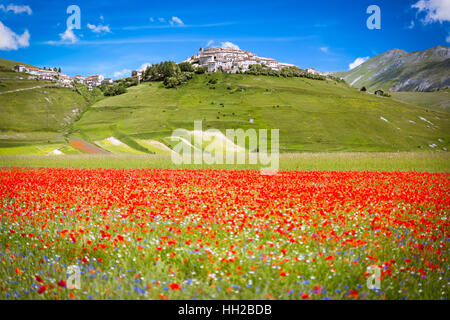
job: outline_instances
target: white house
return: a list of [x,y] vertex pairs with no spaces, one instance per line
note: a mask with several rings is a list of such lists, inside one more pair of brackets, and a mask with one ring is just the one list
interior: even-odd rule
[[198,61],[199,65],[206,68],[208,72],[215,72],[220,69],[228,73],[235,73],[242,70],[244,72],[248,70],[250,65],[257,64],[264,64],[265,66],[274,70],[280,70],[284,67],[291,67],[291,64],[282,64],[271,58],[259,57],[255,54],[244,50],[232,48],[210,47],[206,49],[200,48],[198,55],[195,55],[185,61],[190,62]]
[[323,73],[315,69],[311,68],[307,68],[306,71],[311,74],[319,75],[323,75]]
[[23,65],[17,65],[14,67],[14,71],[19,72],[27,72],[29,71],[28,68]]
[[131,75],[134,80],[141,81],[144,73],[144,71],[140,70],[133,70]]
[[84,84],[85,78],[80,75],[78,75],[71,78],[72,81],[77,83]]
[[113,83],[113,79],[111,78],[106,78],[100,83],[105,84],[111,84]]
[[104,81],[104,76],[102,75],[93,75],[86,77],[85,82],[85,84],[86,84],[91,87],[96,87],[102,84],[103,79]]

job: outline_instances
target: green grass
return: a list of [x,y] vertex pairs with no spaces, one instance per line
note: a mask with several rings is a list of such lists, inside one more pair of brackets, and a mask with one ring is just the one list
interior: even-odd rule
[[37,67],[26,63],[25,63],[12,60],[0,58],[0,66],[10,69],[17,65],[23,65],[27,67],[32,67],[36,68]]
[[414,104],[430,110],[435,110],[439,111],[450,112],[450,92],[448,89],[447,91],[429,92],[395,92],[391,93],[392,97],[398,100],[408,103]]
[[[0,81],[0,94],[4,94],[9,91],[20,89],[22,89],[38,87],[42,86],[42,87],[46,86],[51,85],[51,82],[45,81],[34,80],[30,80],[26,79],[20,80],[18,76],[14,77],[16,78],[2,79]],[[1,78],[1,73],[0,76]]]
[[[70,89],[62,88],[41,88],[31,90],[9,93],[0,95],[0,130],[4,132],[40,132],[45,131],[62,132],[65,127],[80,113],[87,107],[87,103],[83,97]],[[14,139],[5,139],[9,141]]]
[[[401,153],[346,153],[314,153],[292,154],[280,154],[280,170],[324,171],[413,171],[436,172],[450,172],[450,156],[446,153],[429,152]],[[200,169],[204,168],[215,169],[241,170],[252,169],[258,170],[266,166],[248,164],[244,165],[176,165],[172,163],[170,155],[82,155],[38,156],[0,156],[0,167],[52,167],[75,168],[154,168],[177,169]]]
[[2,92],[24,88],[28,88],[38,86],[47,86],[53,84],[49,81],[28,80],[29,74],[23,73],[19,73],[15,72],[12,68],[17,65],[24,65],[28,67],[35,67],[25,63],[0,58],[0,95]]
[[[437,149],[450,148],[450,116],[446,113],[427,110],[418,106],[403,103],[394,99],[365,94],[347,86],[333,81],[322,81],[294,78],[279,78],[259,76],[214,74],[197,76],[187,84],[175,89],[165,89],[159,84],[151,84],[146,83],[128,89],[128,93],[105,99],[93,105],[74,126],[75,134],[91,141],[97,141],[113,135],[116,130],[134,139],[154,139],[166,142],[174,129],[181,128],[193,130],[194,120],[203,120],[203,130],[214,128],[223,132],[227,129],[265,129],[276,128],[280,129],[280,152],[366,151],[415,151],[432,150],[428,145],[437,144]],[[206,84],[211,77],[218,78],[214,91]],[[420,116],[432,122],[433,126],[420,119]],[[386,118],[389,122],[382,121],[381,117]],[[254,119],[254,124],[250,123],[250,119]]]
[[115,154],[143,154],[144,152],[139,151],[132,148],[122,142],[119,145],[115,145],[105,138],[104,140],[96,141],[95,144],[104,150],[108,151]]
[[54,144],[42,144],[36,143],[38,144],[33,144],[18,146],[4,147],[0,148],[0,156],[9,155],[19,155],[17,154],[26,155],[47,155],[51,152],[57,149],[64,154],[69,155],[76,154],[80,154],[81,152],[69,145],[65,145],[60,143],[58,144],[52,143]]
[[[33,147],[34,145],[51,144],[63,144],[67,143],[65,136],[70,134],[71,126],[82,114],[86,110],[87,106],[100,100],[103,96],[99,90],[89,91],[83,86],[78,86],[75,90],[64,88],[54,88],[60,84],[49,81],[27,80],[29,75],[12,71],[11,68],[19,64],[30,66],[29,64],[0,58],[0,154],[19,152],[27,155],[31,150],[35,150],[36,154],[41,154],[39,146]],[[12,90],[33,88],[40,87],[40,88],[15,92],[6,92]],[[73,153],[77,151],[70,149],[67,153]]]
[[[138,141],[157,140],[171,147],[176,144],[168,138],[177,127],[192,130],[195,120],[203,120],[203,130],[218,129],[225,133],[225,129],[280,129],[280,153],[314,152],[365,152],[430,151],[450,149],[450,113],[433,110],[394,99],[366,94],[348,86],[331,80],[321,81],[299,78],[281,78],[245,75],[208,74],[196,76],[186,84],[174,89],[166,89],[159,83],[146,83],[128,89],[128,93],[119,96],[104,98],[97,92],[88,92],[81,88],[78,92],[68,89],[44,88],[0,95],[0,148],[50,143],[67,143],[70,137],[81,138],[92,143],[113,136],[127,145],[130,153],[159,153],[161,152]],[[210,78],[216,78],[218,83],[213,86],[207,84]],[[113,152],[122,153],[127,151],[119,150]],[[77,114],[73,114],[72,110],[78,110]]]

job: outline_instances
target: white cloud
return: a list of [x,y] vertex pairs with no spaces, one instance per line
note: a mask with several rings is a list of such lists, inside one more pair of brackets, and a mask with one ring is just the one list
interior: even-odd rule
[[163,22],[165,22],[165,18],[160,17],[159,19],[158,17],[158,21],[162,23]]
[[115,77],[113,78],[119,78],[127,76],[130,76],[131,72],[131,70],[127,69],[123,69],[123,70],[115,72],[114,72],[113,76]]
[[222,48],[229,48],[236,49],[240,49],[239,46],[236,45],[231,42],[227,41],[228,42],[222,42],[221,44]]
[[153,17],[150,17],[150,22],[154,22],[155,21]]
[[139,69],[141,71],[145,71],[147,68],[148,67],[152,66],[151,65],[150,63],[145,63],[141,65]]
[[329,47],[321,47],[320,50],[325,53],[328,53],[329,51]]
[[370,57],[358,57],[354,62],[349,64],[349,70],[351,70],[357,67],[362,64],[368,60],[369,60]]
[[449,43],[450,43],[450,32],[446,39],[446,42]]
[[30,7],[26,5],[19,5],[9,4],[6,8],[2,3],[0,6],[0,9],[4,11],[5,12],[11,11],[15,13],[14,14],[26,13],[29,15],[33,14],[32,13],[32,11]]
[[25,48],[29,46],[30,35],[27,29],[22,35],[18,35],[6,26],[0,21],[0,50],[16,50],[20,48]]
[[106,26],[100,24],[96,26],[97,25],[89,24],[88,22],[87,26],[92,32],[97,33],[111,33],[111,31],[109,26],[110,25]]
[[67,28],[65,32],[60,34],[59,35],[61,39],[62,42],[65,42],[76,43],[78,40],[77,36],[74,33],[72,29],[73,28]]
[[411,21],[409,26],[406,28],[411,29],[413,29],[415,26],[415,22],[413,21]]
[[214,44],[214,40],[209,40],[207,44],[207,48],[208,47]]
[[425,17],[422,21],[426,24],[436,22],[442,23],[446,21],[450,21],[450,0],[420,0],[411,6],[412,8],[416,9],[421,13],[426,13]]
[[174,18],[173,16],[170,22],[171,25],[178,25],[182,26],[184,25],[183,21],[179,18],[174,16]]

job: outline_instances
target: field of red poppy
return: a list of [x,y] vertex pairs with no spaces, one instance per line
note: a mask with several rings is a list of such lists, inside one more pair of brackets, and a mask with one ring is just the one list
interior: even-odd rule
[[[256,171],[184,170],[147,169],[0,169],[0,299],[450,299],[449,241],[450,173],[285,171],[273,176],[265,176]],[[379,270],[379,289],[367,288],[374,270]]]

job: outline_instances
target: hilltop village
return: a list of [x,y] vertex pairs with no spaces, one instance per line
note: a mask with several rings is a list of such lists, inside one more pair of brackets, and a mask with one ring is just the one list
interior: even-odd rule
[[[279,62],[272,58],[260,57],[252,52],[236,48],[210,47],[205,49],[201,47],[198,54],[194,55],[182,62],[188,62],[196,69],[201,67],[205,68],[205,71],[210,73],[220,71],[227,73],[235,73],[248,71],[251,65],[263,65],[266,67],[276,71],[281,71],[283,68],[296,67],[292,64]],[[131,76],[135,79],[140,80],[145,70],[133,70]],[[306,72],[317,75],[325,75],[325,74],[317,70],[307,67]]]
[[65,87],[72,88],[74,83],[85,84],[91,91],[94,87],[98,87],[102,84],[112,84],[113,80],[110,78],[106,78],[102,75],[92,75],[85,77],[79,75],[72,77],[59,71],[55,69],[44,69],[32,67],[28,67],[23,65],[17,65],[14,67],[14,71],[22,73],[28,73],[28,80],[41,80],[56,81],[60,83]]
[[[205,49],[201,47],[198,53],[187,59],[182,63],[190,63],[194,69],[203,68],[205,72],[211,73],[220,71],[226,73],[243,73],[249,70],[252,65],[260,65],[265,67],[274,71],[281,71],[285,68],[297,67],[292,64],[279,62],[272,58],[260,57],[256,54],[249,51],[236,48],[210,47]],[[14,66],[15,71],[29,74],[28,79],[34,79],[56,81],[60,83],[65,87],[72,88],[74,84],[85,84],[90,90],[103,84],[111,84],[114,82],[112,78],[106,78],[102,75],[92,75],[85,77],[78,75],[72,77],[57,70],[56,68],[52,69],[44,69],[19,65]],[[138,82],[142,81],[145,70],[133,70],[130,75],[133,80]],[[325,74],[317,70],[310,68],[303,70],[310,74],[324,76]]]

